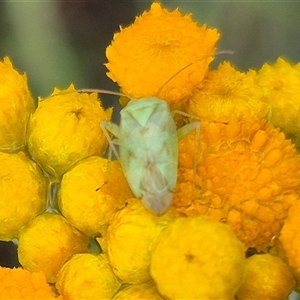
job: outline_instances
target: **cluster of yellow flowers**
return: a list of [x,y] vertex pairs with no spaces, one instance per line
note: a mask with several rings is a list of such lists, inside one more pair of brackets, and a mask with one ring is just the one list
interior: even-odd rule
[[281,58],[273,65],[266,64],[258,71],[239,72],[228,62],[224,62],[215,70],[209,70],[219,35],[217,30],[198,25],[189,15],[182,15],[178,10],[170,11],[153,2],[149,11],[140,15],[130,27],[120,29],[107,49],[107,74],[129,98],[157,97],[166,100],[172,109],[181,109],[188,116],[179,120],[181,125],[198,119],[201,126],[199,142],[193,132],[179,143],[179,163],[177,184],[172,205],[163,216],[157,216],[147,210],[138,199],[134,198],[118,161],[111,161],[103,157],[108,143],[99,125],[101,121],[110,121],[112,109],[103,110],[96,93],[78,93],[73,85],[64,90],[55,89],[52,95],[44,99],[40,98],[36,109],[27,85],[27,78],[16,71],[7,57],[0,64],[0,218],[0,241],[18,240],[18,258],[23,268],[17,269],[0,268],[0,299],[251,299],[286,299],[292,290],[300,288],[300,238],[299,234],[300,194],[300,158],[296,149],[300,147],[300,124],[297,120],[300,113],[300,65],[292,66]]

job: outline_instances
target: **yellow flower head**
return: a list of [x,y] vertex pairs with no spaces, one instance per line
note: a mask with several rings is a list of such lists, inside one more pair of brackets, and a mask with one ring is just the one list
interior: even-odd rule
[[[190,95],[194,87],[199,84],[207,72],[209,63],[213,60],[212,56],[215,51],[215,44],[219,37],[219,34],[216,29],[208,29],[206,25],[200,26],[192,20],[190,15],[182,15],[177,9],[171,12],[164,8],[158,3],[153,3],[149,11],[145,12],[135,20],[135,21],[130,27],[122,28],[120,32],[114,35],[114,39],[106,51],[108,62],[106,65],[109,71],[107,75],[120,86],[123,92],[133,98],[137,99],[152,96],[156,96],[170,102],[176,102]],[[205,58],[193,64],[178,74],[168,82],[169,79],[184,67],[200,58]]]
[[236,298],[238,300],[261,299],[267,299],[278,300],[287,299],[295,286],[295,280],[288,266],[278,257],[268,254],[263,254],[259,255],[250,256],[246,261],[246,276],[244,281],[237,293]]
[[101,254],[97,256],[92,254],[85,253],[83,254],[76,254],[67,262],[64,265],[60,271],[57,278],[56,287],[64,299],[72,299],[76,300],[85,299],[111,299],[119,287],[120,283],[112,271],[106,256]]
[[161,217],[151,214],[142,204],[140,200],[133,198],[128,201],[128,205],[120,211],[116,213],[109,226],[107,232],[107,247],[109,259],[115,273],[123,282],[134,284],[143,283],[151,280],[149,271],[150,259],[150,250],[153,243],[161,231],[173,217],[171,214],[167,213]]
[[36,273],[30,273],[29,271],[19,268],[15,269],[5,268],[0,267],[0,299],[25,299],[39,300],[41,299],[46,300],[61,299],[63,298],[56,298],[54,293],[49,285],[47,284],[45,276],[42,272]]
[[93,156],[82,160],[66,173],[62,178],[58,204],[61,212],[68,220],[72,225],[89,236],[102,234],[111,219],[116,211],[124,207],[127,199],[133,197],[132,193],[125,178],[119,162],[115,161],[111,161],[97,156]]
[[64,173],[74,164],[84,158],[89,156],[102,154],[106,148],[107,144],[107,140],[102,131],[99,124],[104,120],[110,120],[112,109],[104,110],[101,106],[96,93],[90,95],[77,92],[72,84],[68,89],[61,91],[56,88],[50,97],[43,100],[39,98],[39,104],[37,109],[30,119],[28,130],[28,146],[31,156],[38,161],[45,171],[54,176],[60,177]]
[[279,58],[274,65],[264,64],[259,73],[259,87],[265,91],[265,101],[271,108],[271,116],[270,120],[273,125],[280,128],[286,135],[289,139],[290,137],[298,149],[300,146],[300,103],[299,99],[300,91],[300,68],[296,66],[292,66],[287,62],[281,58]]
[[280,245],[283,249],[284,257],[287,261],[293,272],[297,280],[297,284],[299,289],[300,279],[300,234],[299,230],[300,226],[300,220],[299,216],[300,212],[300,202],[298,199],[291,207],[289,211],[287,219],[285,221],[279,236]]
[[148,283],[147,283],[132,285],[127,286],[119,291],[118,292],[112,299],[116,300],[125,299],[123,300],[133,299],[140,300],[138,299],[149,300],[163,300],[163,299],[159,294],[157,290],[156,285],[152,282]]
[[191,135],[181,142],[179,147],[179,170],[178,185],[175,194],[173,206],[179,215],[193,216],[200,214],[207,214],[230,225],[237,236],[248,247],[255,247],[259,249],[264,249],[271,244],[273,236],[277,235],[287,215],[290,205],[297,200],[300,184],[300,158],[295,149],[294,145],[277,129],[267,123],[253,122],[235,122],[226,124],[201,122],[200,147],[198,151],[197,174],[194,176],[195,146],[195,136]]
[[267,105],[262,100],[264,94],[257,86],[257,75],[255,71],[250,71],[247,73],[240,72],[235,69],[227,62],[219,65],[218,69],[209,72],[207,77],[202,81],[193,95],[189,100],[187,112],[193,115],[198,116],[205,120],[220,122],[227,122],[235,120],[242,120],[255,119],[260,120],[265,119],[269,111]]
[[235,293],[243,282],[245,263],[244,246],[235,236],[229,227],[206,216],[199,216],[194,218],[176,218],[167,228],[162,231],[153,247],[151,257],[150,272],[160,294],[167,299],[232,299]]
[[60,215],[52,213],[45,213],[38,216],[22,229],[20,234],[19,241],[18,254],[19,260],[23,268],[31,272],[38,272],[43,271],[48,282],[56,282],[56,277],[58,272],[64,264],[73,254],[78,253],[87,252],[88,238],[75,228],[69,224],[65,218]]
[[30,114],[34,112],[35,106],[27,85],[27,77],[18,73],[13,67],[11,62],[7,56],[0,64],[0,142],[0,151],[14,151],[22,149],[25,144],[26,132],[27,124]]
[[43,212],[47,207],[47,181],[38,165],[27,157],[23,152],[15,153],[4,153],[0,152],[0,235],[0,240],[8,241],[18,237],[19,231],[22,227],[32,220],[35,216]]

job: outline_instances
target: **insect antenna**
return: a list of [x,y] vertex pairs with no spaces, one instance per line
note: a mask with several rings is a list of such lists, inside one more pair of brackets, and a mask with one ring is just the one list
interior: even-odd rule
[[75,91],[79,92],[88,93],[94,93],[105,94],[118,96],[123,97],[128,97],[128,96],[122,93],[116,92],[111,91],[102,89],[78,89]]
[[[180,128],[179,127],[178,133],[179,141],[184,138],[187,134],[191,132],[191,130],[196,130],[196,135],[195,150],[193,168],[193,180],[194,184],[192,193],[191,197],[194,199],[196,196],[197,198],[195,185],[196,185],[197,172],[198,158],[200,143],[200,118],[181,111],[176,110],[172,112],[173,116],[176,114],[182,115],[182,116],[195,119],[198,122],[192,122],[187,124]],[[233,54],[234,52],[235,51],[225,50],[224,51],[220,51],[214,54],[208,55],[204,57],[202,57],[188,64],[179,70],[168,79],[159,89],[157,93],[157,97],[159,95],[169,82],[173,80],[180,73],[194,64],[202,60],[210,57],[215,55],[228,54]]]
[[200,61],[208,58],[214,56],[224,54],[233,54],[234,52],[235,51],[227,50],[221,50],[223,51],[216,52],[216,53],[205,56],[193,61],[190,63],[186,65],[180,69],[167,80],[159,89],[157,93],[157,95],[159,95],[165,86],[174,78],[183,71],[194,64]]

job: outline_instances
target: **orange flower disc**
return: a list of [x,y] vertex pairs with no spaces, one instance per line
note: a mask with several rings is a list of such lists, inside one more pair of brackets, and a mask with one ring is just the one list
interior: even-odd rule
[[191,135],[180,143],[179,173],[178,184],[173,206],[178,215],[193,216],[200,214],[206,214],[229,224],[239,239],[244,242],[247,247],[255,247],[259,249],[264,249],[271,244],[273,236],[277,235],[287,215],[289,207],[298,197],[297,193],[299,189],[300,179],[300,158],[297,154],[294,146],[290,141],[285,139],[284,134],[267,123],[252,122],[237,122],[225,124],[201,122],[200,147],[198,151],[197,174],[194,174],[195,146],[195,136]]
[[[193,88],[199,84],[207,72],[209,63],[213,60],[212,56],[215,51],[215,44],[219,37],[219,34],[216,29],[208,29],[206,25],[200,26],[192,20],[190,15],[182,15],[177,9],[171,12],[164,8],[158,3],[153,3],[149,11],[145,12],[140,16],[136,18],[135,22],[130,26],[125,28],[121,28],[119,33],[116,33],[111,44],[106,50],[108,61],[106,65],[109,71],[107,74],[109,78],[118,83],[124,93],[133,98],[137,99],[152,96],[156,96],[170,102],[176,103],[183,98],[190,95]],[[178,74],[176,73],[189,64],[203,57],[203,60],[193,64]],[[168,82],[167,82],[175,74],[177,75]]]
[[13,268],[15,269],[0,267],[0,299],[29,299],[35,300],[45,299],[43,300],[63,299],[60,297],[56,297],[49,284],[47,284],[45,276],[42,272],[37,272],[31,273],[28,271],[21,268]]

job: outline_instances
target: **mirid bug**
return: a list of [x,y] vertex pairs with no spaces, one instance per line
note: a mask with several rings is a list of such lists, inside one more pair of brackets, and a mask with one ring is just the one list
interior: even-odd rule
[[[130,187],[135,196],[140,199],[146,208],[158,215],[164,214],[171,205],[173,197],[173,192],[176,186],[177,178],[178,156],[178,142],[194,130],[198,130],[197,139],[199,136],[200,122],[193,122],[185,125],[177,130],[171,111],[167,102],[156,97],[150,97],[139,99],[131,99],[128,103],[126,107],[121,110],[120,115],[120,125],[107,121],[102,121],[100,125],[109,142],[111,149],[119,160]],[[125,95],[104,90],[97,90],[83,89],[82,92],[96,92],[124,96]],[[181,69],[168,80],[165,84],[171,80],[180,72],[197,61],[195,61]],[[112,133],[117,139],[111,140],[108,132]],[[115,145],[119,145],[119,154],[115,146]],[[164,86],[159,89],[159,93]]]
[[[165,101],[157,98],[148,98],[140,100],[131,100],[121,112],[121,117],[120,126],[110,122],[105,121],[101,122],[101,127],[106,135],[115,154],[119,159],[128,182],[135,196],[141,199],[142,203],[150,210],[159,215],[165,213],[171,204],[173,197],[173,191],[176,185],[177,178],[178,156],[178,141],[199,126],[199,122],[187,124],[177,132],[173,117],[168,105]],[[119,155],[117,152],[111,140],[107,131],[111,132],[117,139],[116,144],[119,145]]]

